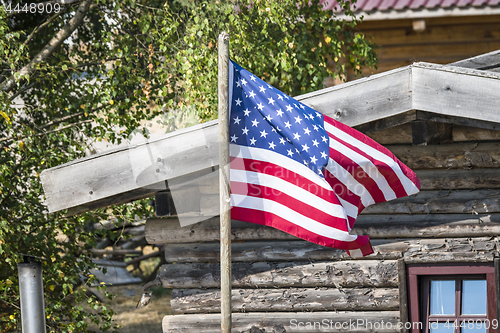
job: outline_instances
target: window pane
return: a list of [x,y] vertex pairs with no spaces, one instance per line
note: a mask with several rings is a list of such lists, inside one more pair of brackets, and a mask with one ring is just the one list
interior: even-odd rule
[[468,322],[466,321],[465,321],[461,323],[461,332],[464,333],[486,333],[486,323],[480,322],[476,322],[472,320]]
[[442,281],[431,281],[430,304],[430,315],[454,315],[455,303],[455,280],[444,280]]
[[429,322],[430,333],[453,333],[454,331],[453,322],[449,323],[443,323],[431,322],[430,324]]
[[486,314],[487,304],[487,284],[486,280],[463,280],[462,303],[462,314]]

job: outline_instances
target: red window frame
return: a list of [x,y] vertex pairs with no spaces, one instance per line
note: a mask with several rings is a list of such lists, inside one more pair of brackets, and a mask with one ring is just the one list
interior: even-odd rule
[[[486,318],[490,323],[487,333],[495,333],[498,331],[492,327],[491,323],[496,317],[495,273],[495,268],[493,263],[469,263],[459,264],[452,263],[448,264],[410,264],[407,266],[408,270],[408,295],[409,315],[412,329],[411,333],[429,333],[429,320],[436,321],[428,318],[429,298],[429,291],[428,284],[431,278],[456,279],[461,280],[471,278],[469,279],[485,278],[487,282],[487,311]],[[481,319],[485,319],[485,316],[461,316],[462,321],[470,318]],[[456,303],[460,303],[459,299],[456,299]],[[460,332],[455,329],[455,333]],[[451,316],[450,323],[452,323]],[[459,309],[455,312],[458,313]],[[456,296],[460,297],[460,294]]]

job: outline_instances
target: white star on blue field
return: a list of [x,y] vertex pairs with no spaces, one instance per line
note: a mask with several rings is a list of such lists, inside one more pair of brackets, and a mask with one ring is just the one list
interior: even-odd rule
[[329,149],[329,137],[323,126],[324,122],[323,115],[283,93],[252,74],[237,64],[233,62],[234,70],[233,91],[231,104],[230,125],[230,143],[251,147],[261,148],[273,151],[304,164],[312,170],[319,176],[323,177],[322,171],[328,163]]

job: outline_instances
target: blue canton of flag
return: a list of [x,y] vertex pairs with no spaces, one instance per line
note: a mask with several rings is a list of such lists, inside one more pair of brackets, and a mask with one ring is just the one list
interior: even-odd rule
[[233,94],[230,118],[230,142],[240,145],[265,149],[275,152],[302,163],[322,177],[322,171],[328,163],[328,156],[329,144],[328,135],[323,126],[324,121],[322,114],[282,93],[233,62],[231,62],[234,67]]

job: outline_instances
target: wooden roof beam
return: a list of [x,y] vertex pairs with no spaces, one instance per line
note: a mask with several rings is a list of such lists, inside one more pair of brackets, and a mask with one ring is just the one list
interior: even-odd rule
[[449,64],[449,66],[463,67],[472,69],[485,70],[497,72],[500,72],[500,50],[496,50],[488,53],[466,59],[462,60]]

